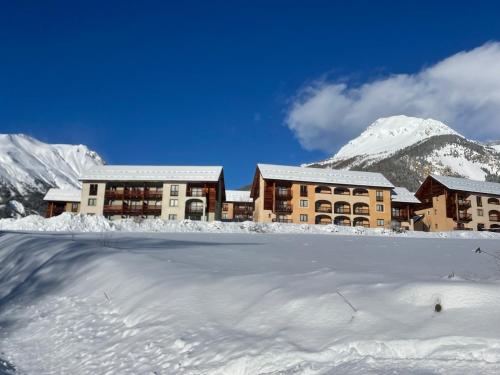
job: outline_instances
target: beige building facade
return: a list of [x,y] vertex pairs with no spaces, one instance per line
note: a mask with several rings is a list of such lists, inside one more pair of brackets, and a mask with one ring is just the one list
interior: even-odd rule
[[260,222],[276,222],[306,224],[334,224],[344,226],[361,226],[369,228],[391,228],[391,192],[393,185],[380,173],[344,171],[328,169],[309,168],[275,165],[258,164],[256,170],[252,186],[251,195],[254,200],[254,220]]
[[500,184],[496,183],[470,180],[461,178],[431,175],[424,182],[416,193],[421,202],[416,212],[421,218],[423,229],[429,231],[474,230],[480,231],[485,230],[500,231]]
[[187,219],[203,221],[220,220],[225,191],[222,167],[172,166],[99,166],[85,172],[82,178],[82,199],[81,212],[85,214],[103,215],[111,220],[131,217],[152,218],[161,218],[167,220],[180,220]]

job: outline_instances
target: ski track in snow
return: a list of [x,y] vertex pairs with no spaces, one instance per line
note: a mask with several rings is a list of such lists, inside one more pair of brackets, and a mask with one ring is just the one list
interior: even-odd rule
[[[105,233],[4,233],[0,235],[0,356],[15,365],[19,374],[128,374],[293,375],[361,373],[368,374],[453,374],[474,373],[495,374],[500,372],[500,267],[489,255],[472,252],[478,245],[495,255],[500,241],[492,239],[458,239],[302,234],[213,233],[208,231],[188,233],[137,233],[116,231]],[[433,311],[437,301],[444,307],[440,314]]]

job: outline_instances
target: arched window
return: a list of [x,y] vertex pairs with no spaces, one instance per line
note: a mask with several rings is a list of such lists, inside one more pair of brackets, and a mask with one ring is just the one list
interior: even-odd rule
[[315,222],[316,224],[320,224],[324,225],[331,224],[332,222],[332,220],[330,216],[326,215],[317,215],[315,218]]
[[488,204],[499,205],[500,205],[500,200],[496,198],[489,198],[488,200]]
[[496,210],[490,210],[489,213],[489,220],[493,222],[500,222],[500,212]]
[[342,187],[336,187],[334,190],[334,194],[339,195],[350,195],[350,190],[348,188]]
[[334,207],[334,212],[337,214],[350,214],[351,212],[351,208],[349,203],[345,202],[335,202]]
[[331,194],[331,188],[327,186],[322,185],[315,187],[315,193],[327,194]]
[[340,226],[351,226],[351,222],[349,218],[344,216],[336,216],[334,220],[334,224]]
[[368,219],[364,217],[356,217],[353,221],[353,226],[359,226],[363,227],[368,228],[370,227],[370,223]]
[[368,191],[367,189],[359,188],[355,188],[353,191],[353,195],[356,196],[368,196]]
[[317,212],[328,213],[332,213],[332,204],[328,201],[324,200],[320,200],[315,202],[315,211]]
[[365,203],[355,203],[353,206],[353,208],[354,214],[361,215],[369,215],[369,205]]

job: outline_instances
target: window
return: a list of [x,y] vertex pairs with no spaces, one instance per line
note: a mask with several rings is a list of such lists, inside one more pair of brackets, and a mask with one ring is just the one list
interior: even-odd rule
[[308,220],[308,215],[306,214],[300,214],[300,222],[307,222]]
[[177,220],[177,215],[175,214],[169,214],[168,216],[168,220]]
[[172,207],[178,207],[178,199],[170,199],[169,206]]
[[226,213],[222,213],[222,218],[223,220],[227,220],[228,218],[228,214]]
[[72,203],[71,207],[71,211],[73,212],[77,212],[78,210],[78,203]]
[[308,207],[308,200],[300,200],[300,207]]
[[191,190],[191,196],[196,197],[202,197],[203,195],[203,188],[201,187],[192,187]]
[[170,196],[178,196],[179,194],[179,185],[171,185],[170,188]]
[[484,216],[484,214],[483,209],[477,209],[477,215],[480,216]]
[[434,209],[434,215],[437,215],[437,209]]
[[385,223],[384,219],[377,219],[377,226],[384,226]]
[[436,222],[435,227],[435,229],[438,229],[438,224]]
[[89,189],[89,195],[92,196],[96,196],[98,192],[98,185],[96,184],[90,184]]
[[376,207],[376,211],[379,212],[384,212],[384,205],[382,204],[377,204]]
[[223,211],[228,211],[229,207],[230,206],[226,203],[223,203]]
[[300,196],[302,197],[306,197],[308,196],[308,192],[307,185],[300,185]]
[[482,197],[480,196],[476,196],[476,199],[477,207],[482,207]]
[[379,190],[377,190],[376,193],[376,201],[381,202],[384,200],[383,193],[383,191]]
[[88,201],[88,206],[96,206],[96,199],[94,198],[89,198]]

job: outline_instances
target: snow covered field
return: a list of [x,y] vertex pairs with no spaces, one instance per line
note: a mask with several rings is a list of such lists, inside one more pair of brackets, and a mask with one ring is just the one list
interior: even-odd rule
[[[431,374],[496,374],[500,372],[500,267],[491,256],[472,252],[478,246],[494,255],[500,248],[500,241],[493,239],[414,238],[401,236],[330,235],[294,233],[141,233],[108,231],[100,233],[0,233],[0,357],[14,365],[18,374],[207,374],[215,375],[270,374]],[[438,313],[433,310],[439,301],[444,309]]]

